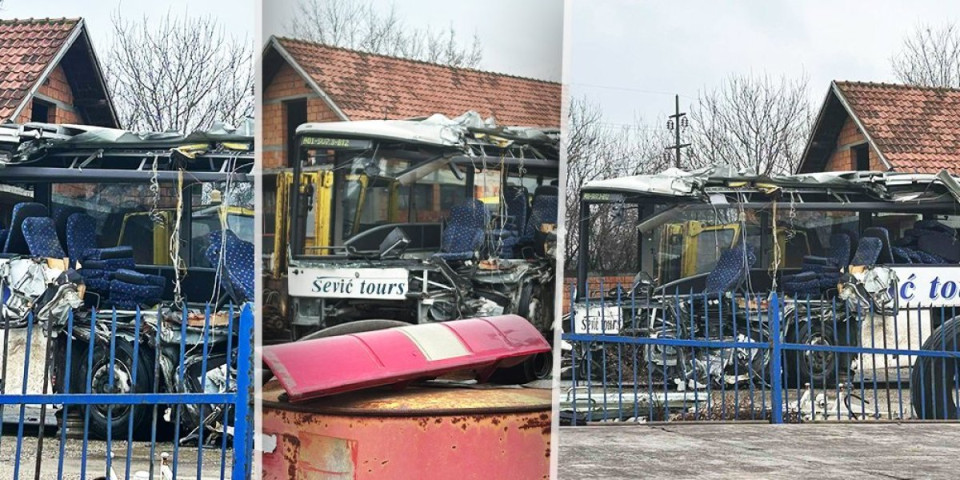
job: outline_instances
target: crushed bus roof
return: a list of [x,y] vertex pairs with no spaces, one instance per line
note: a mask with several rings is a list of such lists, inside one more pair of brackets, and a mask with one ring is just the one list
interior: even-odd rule
[[603,194],[616,194],[633,196],[687,199],[707,198],[712,194],[754,192],[773,194],[777,192],[864,196],[874,200],[899,202],[941,199],[951,195],[955,201],[960,199],[960,185],[957,178],[944,171],[937,174],[920,174],[866,171],[826,172],[790,175],[761,176],[749,171],[740,170],[727,166],[717,166],[690,171],[672,168],[658,174],[629,176],[588,182],[580,191],[583,198],[589,200],[611,200]]
[[254,158],[254,138],[249,128],[239,129],[220,127],[185,135],[175,132],[135,132],[91,126],[29,123],[0,125],[0,177],[24,181],[36,179],[51,180],[87,176],[96,176],[104,181],[138,180],[156,170],[160,179],[172,178],[177,170],[189,171],[197,181],[220,180],[232,175],[242,181],[252,169]]
[[9,143],[17,144],[30,141],[43,140],[55,146],[71,145],[76,146],[86,146],[90,145],[128,147],[132,146],[155,145],[173,146],[194,143],[252,143],[254,138],[248,126],[241,129],[219,125],[207,131],[199,131],[186,135],[176,132],[137,132],[93,126],[66,124],[54,124],[33,122],[24,124],[0,124],[0,144]]
[[[299,136],[335,136],[340,138],[369,139],[416,144],[434,147],[449,148],[472,152],[485,146],[502,149],[509,147],[526,147],[538,157],[558,159],[559,129],[512,126],[499,126],[491,119],[484,120],[475,112],[470,111],[452,119],[440,114],[420,119],[396,120],[373,120],[342,122],[308,123],[299,126],[296,131]],[[324,144],[320,146],[337,147],[335,145]]]

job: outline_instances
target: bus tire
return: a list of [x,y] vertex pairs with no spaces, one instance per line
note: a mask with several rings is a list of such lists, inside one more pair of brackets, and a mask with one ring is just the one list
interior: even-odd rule
[[[803,387],[807,383],[816,388],[833,388],[837,385],[838,374],[843,375],[848,372],[852,359],[850,354],[804,350],[783,350],[783,356],[784,360],[783,365],[787,386],[795,388]],[[796,343],[806,345],[841,346],[849,343],[835,337],[831,324],[819,321],[806,322],[802,321],[793,329],[789,331],[786,338],[788,343]],[[838,334],[845,336],[841,331],[838,326]]]
[[553,363],[553,351],[532,355],[519,364],[511,367],[497,369],[490,377],[490,382],[495,384],[508,385],[525,384],[534,381],[549,378],[552,371]]
[[[185,378],[186,389],[188,393],[205,393],[204,382],[203,361],[198,361],[186,367]],[[181,412],[181,424],[190,431],[199,426],[202,420],[199,414],[199,408],[197,405],[195,410],[192,412],[185,408]],[[207,359],[207,375],[222,366],[227,362],[227,358],[225,354],[208,352]],[[205,404],[203,414],[204,418],[208,416],[214,411],[219,408],[225,408],[221,405]],[[217,421],[230,426],[234,424],[232,416],[228,416],[225,418],[221,416]],[[229,381],[235,385],[235,377]]]
[[[956,394],[958,386],[958,360],[950,358],[918,357],[911,371],[911,402],[917,418],[928,420],[936,419],[953,420],[960,418],[960,410],[958,410]],[[947,321],[935,330],[922,345],[921,350],[932,351],[957,351],[960,335],[960,316]]]
[[[129,342],[118,339],[115,346],[114,377],[114,386],[112,390],[109,385],[110,353],[109,345],[98,344],[94,350],[91,379],[91,390],[92,394],[121,393],[148,393],[152,391],[153,371],[147,360],[148,355],[141,354],[137,364],[137,376],[135,385],[133,381],[133,346]],[[136,432],[149,431],[143,423],[148,419],[147,413],[151,409],[147,406],[136,406],[114,405],[111,412],[106,405],[91,405],[89,411],[89,427],[92,437],[106,439],[109,431],[113,440],[127,440],[129,424],[132,415],[134,436],[137,437]],[[80,360],[71,392],[87,392],[88,351],[86,346],[79,356]]]

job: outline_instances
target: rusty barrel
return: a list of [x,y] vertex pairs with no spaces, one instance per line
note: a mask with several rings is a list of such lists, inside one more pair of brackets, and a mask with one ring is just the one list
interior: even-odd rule
[[262,461],[263,479],[415,479],[419,480],[440,479],[549,479],[550,422],[551,397],[549,389],[445,386],[419,386],[398,390],[387,388],[358,391],[295,404],[284,401],[282,388],[273,380],[263,388],[262,426],[264,451]]

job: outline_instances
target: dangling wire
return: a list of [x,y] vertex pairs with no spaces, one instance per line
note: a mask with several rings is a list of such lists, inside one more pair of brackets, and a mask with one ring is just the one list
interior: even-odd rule
[[[510,213],[505,191],[505,187],[509,185],[508,177],[508,172],[505,163],[505,150],[501,150],[500,155],[500,181],[498,198],[502,217],[500,220],[501,225],[499,227],[502,232],[508,221]],[[494,251],[498,260],[503,252],[503,235],[497,235],[495,240]],[[521,186],[522,184],[522,175],[523,165],[521,160],[520,168],[521,174]]]
[[747,244],[747,233],[746,214],[744,204],[747,200],[746,196],[739,190],[737,191],[738,221],[740,228],[740,232],[743,255],[742,256],[743,264],[747,266],[746,285],[746,291],[752,299],[753,293],[753,289],[748,259]]
[[148,216],[154,224],[164,224],[164,218],[159,208],[160,198],[160,187],[158,179],[158,164],[159,154],[154,153],[151,171],[150,185],[149,188],[152,193],[152,206]]
[[183,187],[184,181],[182,168],[178,173],[176,217],[174,223],[173,230],[170,236],[169,245],[169,253],[174,266],[174,303],[179,306],[183,304],[183,300],[181,288],[181,276],[186,272],[186,266],[184,265],[180,255],[180,231],[182,219],[183,207]]
[[219,253],[217,257],[217,263],[215,267],[214,289],[209,303],[215,304],[220,295],[225,263],[226,237],[226,233],[229,228],[228,217],[233,186],[234,178],[232,174],[234,170],[239,154],[228,158],[228,171],[232,173],[227,178],[224,189],[221,195],[221,203],[218,214],[221,229]]
[[778,204],[777,200],[773,200],[772,205],[772,233],[774,257],[772,265],[772,275],[771,273],[772,286],[771,291],[777,291],[777,275],[782,259],[782,253],[778,239]]

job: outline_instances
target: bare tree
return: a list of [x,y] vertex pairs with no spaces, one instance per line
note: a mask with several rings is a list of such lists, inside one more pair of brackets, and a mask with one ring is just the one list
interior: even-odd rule
[[291,36],[313,42],[378,54],[407,58],[457,67],[474,68],[479,66],[482,58],[482,51],[478,37],[474,35],[471,43],[462,43],[452,27],[445,30],[433,30],[429,28],[411,28],[398,17],[394,4],[385,12],[377,8],[373,0],[301,0],[298,7],[298,13],[288,27]]
[[246,40],[228,36],[224,27],[211,17],[192,18],[175,16],[169,12],[157,21],[144,16],[139,22],[127,21],[117,9],[112,16],[114,39],[106,54],[105,70],[123,128],[134,130],[167,131],[173,130],[185,133],[209,127],[217,121],[237,126],[253,115],[253,93],[254,79],[251,44]]
[[792,173],[799,163],[811,125],[811,115],[806,78],[791,80],[785,77],[775,80],[767,76],[745,76],[735,75],[728,78],[717,88],[701,95],[691,109],[691,167],[723,163],[754,170],[759,174]]
[[[593,180],[659,172],[670,165],[663,148],[670,143],[668,131],[635,119],[634,124],[613,124],[606,122],[599,108],[584,98],[573,98],[569,109],[567,141],[565,145],[567,156],[567,177],[565,239],[565,256],[568,268],[574,268],[581,246],[579,242],[579,194],[584,185]],[[591,237],[593,241],[588,245],[591,270],[607,272],[630,272],[636,267],[636,212],[613,206],[596,207],[590,218]]]
[[903,41],[901,49],[891,60],[893,71],[900,82],[912,85],[945,88],[960,88],[960,30],[955,23],[947,23],[938,27],[927,25],[920,25],[909,35]]

